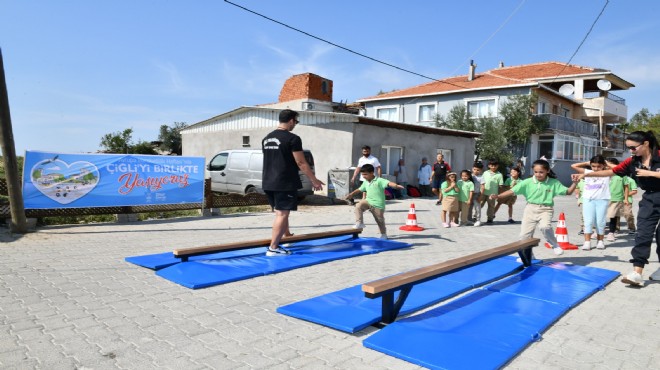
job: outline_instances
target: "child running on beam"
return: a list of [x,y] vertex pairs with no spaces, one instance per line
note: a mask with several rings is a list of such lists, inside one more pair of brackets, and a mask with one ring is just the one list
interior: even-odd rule
[[363,221],[363,213],[368,210],[372,213],[381,233],[380,239],[388,239],[386,231],[386,226],[384,217],[385,205],[385,195],[384,190],[387,186],[400,189],[404,187],[381,177],[376,177],[374,173],[374,165],[366,164],[360,168],[360,172],[364,180],[359,189],[356,189],[345,197],[346,200],[353,199],[353,196],[360,192],[366,192],[366,198],[359,201],[355,207],[355,217],[356,221],[354,228],[359,229],[363,229],[365,225]]
[[[563,254],[563,250],[559,246],[551,226],[551,222],[554,211],[554,197],[558,195],[568,195],[572,194],[578,181],[574,181],[571,186],[567,188],[557,180],[547,161],[539,159],[533,163],[532,169],[533,173],[532,177],[521,181],[511,189],[499,194],[491,194],[490,199],[505,198],[514,195],[524,195],[527,201],[522,220],[520,236],[521,240],[532,238],[536,227],[539,227],[547,242],[552,246],[553,252],[557,255]],[[532,260],[531,250],[529,250],[530,255],[528,257]]]

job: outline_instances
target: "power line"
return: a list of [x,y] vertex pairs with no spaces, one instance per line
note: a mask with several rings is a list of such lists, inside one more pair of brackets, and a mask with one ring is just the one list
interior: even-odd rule
[[499,28],[494,32],[478,47],[476,51],[471,54],[467,59],[452,72],[452,75],[455,75],[458,70],[468,61],[472,60],[475,55],[498,33],[510,20],[518,11],[524,4],[527,0],[522,0],[520,3],[505,20],[499,27]]
[[565,69],[571,62],[574,57],[582,46],[592,31],[594,27],[604,12],[609,3],[609,0],[606,0],[606,1],[603,7],[586,34],[574,52],[571,56],[568,61],[560,71],[553,79],[550,83],[551,84],[558,78]]
[[412,71],[397,66],[366,55],[322,38],[309,33],[269,17],[247,8],[227,0],[223,0],[227,3],[278,24],[310,37],[326,43],[349,52],[362,57],[376,62],[414,75],[434,81],[447,84],[464,89],[465,87],[431,77]]

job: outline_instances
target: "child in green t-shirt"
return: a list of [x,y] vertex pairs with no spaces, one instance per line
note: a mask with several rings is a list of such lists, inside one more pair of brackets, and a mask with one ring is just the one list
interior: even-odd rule
[[563,251],[559,245],[555,236],[551,223],[554,211],[553,207],[554,203],[553,198],[558,195],[568,195],[572,194],[576,186],[576,182],[573,182],[571,186],[567,188],[558,181],[555,174],[551,171],[549,163],[545,160],[539,159],[533,163],[532,168],[534,175],[527,179],[521,181],[511,189],[506,191],[501,194],[491,194],[490,199],[496,200],[499,198],[505,198],[514,194],[525,196],[527,202],[521,224],[521,230],[520,239],[523,240],[533,237],[535,229],[538,225],[547,242],[553,247],[553,252],[557,255],[563,254]]
[[[609,186],[610,194],[610,200],[607,211],[607,218],[609,221],[609,232],[607,235],[607,241],[612,242],[616,241],[616,231],[618,231],[618,223],[619,215],[622,214],[624,203],[624,188],[623,177],[618,176],[614,176],[610,178]],[[606,163],[609,168],[612,168],[619,164],[619,161],[615,158],[608,158]]]
[[[496,214],[502,204],[508,205],[508,223],[513,223],[515,222],[512,217],[513,213],[513,207],[518,197],[514,195],[508,198],[498,200],[495,209],[494,213]],[[510,168],[510,176],[505,181],[504,186],[502,190],[507,190],[513,188],[518,182],[522,180],[520,177],[521,173],[521,169],[517,167]]]
[[483,175],[483,181],[481,187],[481,194],[485,197],[487,204],[487,224],[492,224],[495,214],[496,201],[490,196],[500,194],[501,187],[504,184],[502,174],[498,172],[499,164],[497,160],[494,159],[489,161],[488,166],[488,170]]
[[633,211],[633,195],[637,194],[637,183],[632,178],[628,176],[624,176],[624,202],[623,217],[626,219],[628,227],[628,234],[635,234],[636,232],[635,219]]
[[362,229],[365,227],[363,220],[363,213],[368,210],[372,213],[380,231],[380,239],[387,239],[386,226],[384,217],[385,205],[385,195],[384,190],[387,186],[400,189],[404,187],[386,179],[375,176],[373,164],[365,164],[360,168],[360,172],[364,180],[359,189],[356,189],[345,197],[346,200],[353,199],[354,195],[360,192],[366,192],[366,197],[358,202],[355,207],[355,216],[356,222],[353,228]]
[[[446,181],[442,182],[440,189],[440,193],[442,196],[442,220],[444,228],[451,227],[459,227],[458,221],[459,201],[458,197],[460,189],[458,185],[456,173],[454,172],[449,172],[446,177]],[[447,220],[447,213],[449,213],[449,220]]]
[[468,224],[468,220],[469,208],[471,204],[472,204],[475,186],[473,182],[471,172],[467,170],[463,170],[461,173],[461,180],[458,181],[459,193],[458,200],[459,200],[460,226],[464,226]]

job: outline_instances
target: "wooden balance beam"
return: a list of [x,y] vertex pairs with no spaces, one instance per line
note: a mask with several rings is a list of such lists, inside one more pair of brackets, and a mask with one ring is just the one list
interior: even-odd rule
[[[362,285],[362,290],[367,298],[372,298],[382,297],[382,323],[388,324],[394,322],[398,314],[413,286],[487,261],[518,252],[525,267],[531,266],[531,248],[538,245],[541,240],[534,238],[530,238],[468,255],[429,266],[370,282]],[[394,292],[400,290],[398,299],[394,302]]]
[[[187,262],[189,257],[194,256],[218,252],[239,250],[265,246],[269,246],[271,242],[271,238],[241,242],[238,242],[207,246],[176,249],[172,252],[176,258],[181,258],[182,262]],[[281,238],[281,243],[288,243],[346,235],[351,235],[356,239],[363,229],[354,229],[352,228],[332,231],[295,235]]]

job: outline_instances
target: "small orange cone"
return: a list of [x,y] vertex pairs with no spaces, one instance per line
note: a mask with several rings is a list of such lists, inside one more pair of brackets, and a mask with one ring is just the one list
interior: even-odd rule
[[420,231],[424,230],[424,228],[417,225],[417,221],[415,211],[415,207],[414,203],[411,203],[411,204],[407,220],[406,221],[406,225],[400,227],[400,230],[409,231]]
[[[565,216],[562,211],[559,216],[557,227],[555,232],[555,236],[559,245],[561,249],[566,250],[576,250],[579,248],[575,245],[570,243],[569,244],[568,233],[566,226]],[[550,244],[546,242],[545,244],[546,248],[553,248]]]

